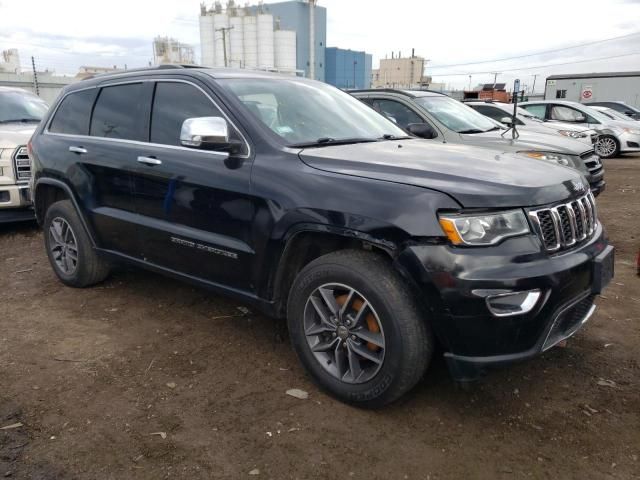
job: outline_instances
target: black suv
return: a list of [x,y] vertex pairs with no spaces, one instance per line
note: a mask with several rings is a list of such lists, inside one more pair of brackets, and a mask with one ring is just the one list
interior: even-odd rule
[[533,356],[573,334],[593,312],[593,299],[612,277],[613,251],[596,216],[596,204],[583,176],[569,168],[464,145],[441,145],[410,137],[395,124],[346,93],[320,82],[248,71],[168,68],[98,76],[67,87],[34,135],[29,146],[34,170],[35,206],[51,265],[62,283],[82,288],[104,280],[113,261],[125,261],[236,297],[269,315],[287,319],[292,344],[308,372],[324,388],[343,401],[375,407],[397,399],[420,380],[439,341],[455,379],[470,380],[486,367]]

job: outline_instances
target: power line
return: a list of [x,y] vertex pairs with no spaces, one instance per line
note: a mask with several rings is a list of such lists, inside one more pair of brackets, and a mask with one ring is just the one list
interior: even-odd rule
[[498,59],[487,60],[457,64],[441,65],[429,66],[430,69],[439,68],[463,66],[483,64],[510,60],[524,58],[563,51],[581,47],[593,45],[627,38],[638,35],[640,35],[640,31],[629,34],[595,41],[581,44],[533,53]]
[[[602,60],[606,60],[636,55],[640,55],[640,52],[634,52],[625,54],[595,58],[576,61],[551,64],[543,64],[534,66],[508,69],[501,69],[501,72],[505,72],[522,71],[536,69],[547,68],[557,66],[569,65],[583,63],[593,62]],[[480,74],[495,74],[495,70],[491,70],[489,71],[458,73],[454,73],[432,74],[432,76],[464,76]]]

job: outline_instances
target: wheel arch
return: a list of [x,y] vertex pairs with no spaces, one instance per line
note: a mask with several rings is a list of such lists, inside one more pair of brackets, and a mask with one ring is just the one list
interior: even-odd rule
[[42,227],[47,209],[54,203],[61,200],[70,200],[93,246],[96,246],[95,239],[93,232],[89,226],[71,189],[68,185],[59,180],[51,178],[39,178],[34,188],[33,200],[36,217],[38,224]]
[[267,287],[267,295],[272,299],[274,315],[283,319],[286,315],[286,307],[290,288],[296,276],[307,264],[323,255],[340,250],[353,249],[370,251],[385,257],[391,262],[398,255],[399,245],[396,241],[376,237],[370,234],[344,228],[335,227],[319,224],[305,224],[292,227],[283,239],[284,246],[273,273],[270,275]]

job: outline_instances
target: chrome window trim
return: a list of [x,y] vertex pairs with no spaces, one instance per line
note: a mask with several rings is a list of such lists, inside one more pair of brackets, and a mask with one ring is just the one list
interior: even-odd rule
[[155,147],[160,147],[192,152],[198,152],[210,155],[225,157],[229,157],[228,152],[222,152],[210,150],[202,150],[176,145],[160,144],[156,143],[125,139],[119,139],[86,135],[56,133],[49,130],[51,124],[60,106],[67,96],[82,91],[127,84],[154,82],[163,82],[184,83],[192,86],[201,91],[220,112],[226,120],[239,135],[247,148],[247,154],[243,155],[239,155],[234,158],[251,159],[252,150],[251,145],[242,132],[208,93],[198,85],[188,80],[169,78],[165,79],[159,78],[141,78],[143,79],[130,80],[115,82],[108,82],[101,84],[73,90],[65,94],[59,101],[47,122],[43,134],[72,138],[81,138],[139,145]]

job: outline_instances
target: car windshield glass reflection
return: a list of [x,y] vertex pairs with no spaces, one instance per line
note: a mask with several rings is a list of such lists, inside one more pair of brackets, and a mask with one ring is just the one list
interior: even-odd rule
[[482,133],[501,128],[495,122],[466,105],[449,97],[443,96],[428,96],[415,98],[414,101],[448,128],[458,133]]

